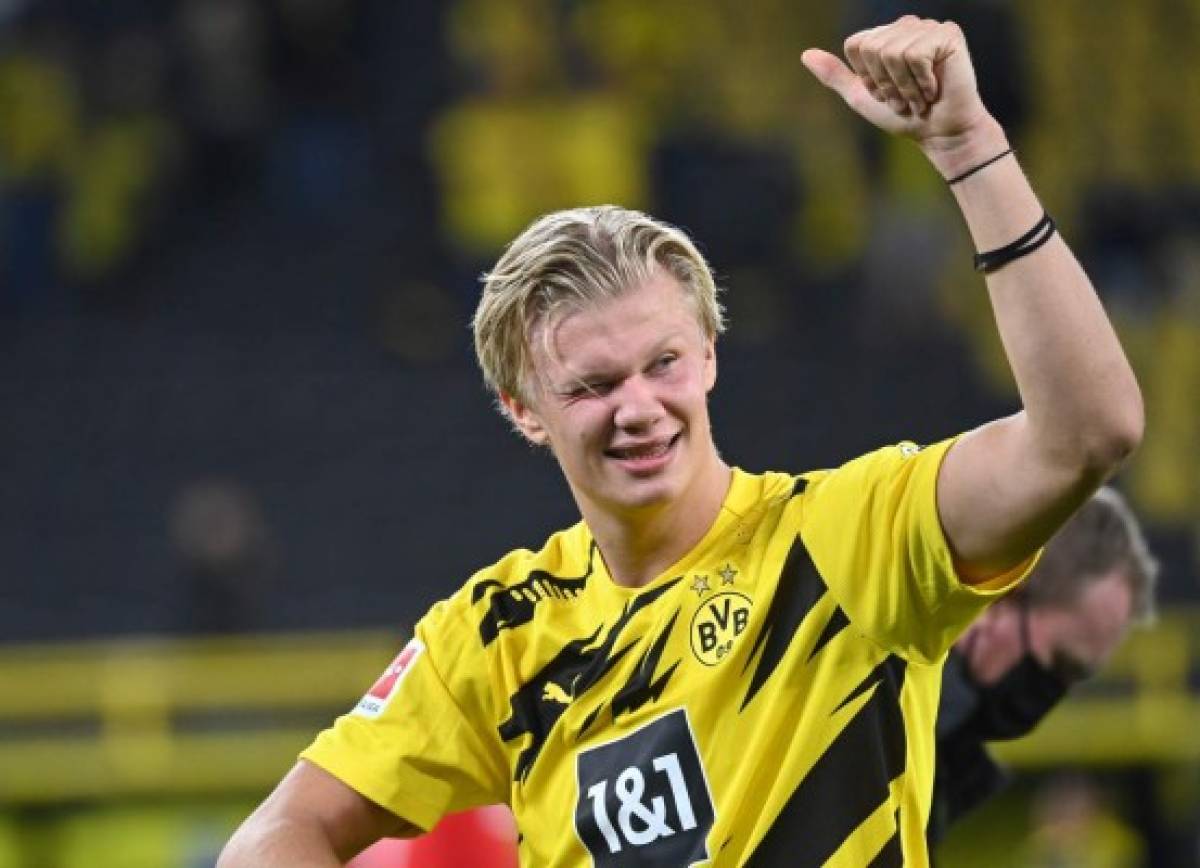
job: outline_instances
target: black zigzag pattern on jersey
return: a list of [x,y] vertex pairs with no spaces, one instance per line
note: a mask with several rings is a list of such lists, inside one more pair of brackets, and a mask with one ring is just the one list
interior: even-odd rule
[[[660,634],[643,655],[628,681],[617,692],[611,701],[612,715],[614,720],[621,714],[635,711],[650,702],[657,700],[681,662],[677,660],[658,679],[653,678],[665,647],[679,615],[677,610]],[[596,718],[596,714],[592,713],[580,731],[581,736]]]
[[900,818],[898,810],[895,816],[896,830],[870,864],[869,862],[868,868],[903,868],[903,855],[899,835]]
[[603,623],[590,636],[570,641],[531,679],[510,696],[511,716],[498,727],[501,738],[509,742],[527,733],[533,740],[518,756],[513,780],[524,781],[544,745],[550,731],[569,705],[594,686],[636,645],[640,637],[636,637],[619,650],[614,650],[619,636],[635,614],[651,604],[681,581],[680,577],[641,594],[626,604],[620,615],[598,646],[594,644],[604,629]]
[[777,587],[743,667],[744,675],[754,660],[758,660],[739,711],[744,710],[779,665],[797,629],[826,591],[826,587],[803,541],[797,536],[782,568]]
[[[679,614],[677,610],[664,629],[641,658],[628,681],[615,695],[611,703],[612,715],[614,721],[619,714],[636,710],[648,702],[657,700],[681,661],[677,661],[657,680],[652,679]],[[581,737],[589,731],[606,706],[602,702],[588,714],[580,727],[576,737]]]
[[[889,797],[889,783],[905,769],[906,739],[899,698],[906,672],[906,662],[891,654],[849,693],[839,708],[873,687],[875,691],[806,775],[779,814],[748,864],[756,866],[788,865],[803,868],[822,866],[851,834]],[[885,847],[880,865],[897,864],[888,861],[890,850]]]
[[850,623],[848,618],[839,605],[835,610],[814,645],[806,662],[811,662],[816,655],[820,651]]
[[472,604],[476,604],[490,592],[489,607],[481,621],[479,629],[482,642],[485,647],[496,639],[501,630],[518,627],[532,620],[537,604],[546,598],[571,599],[581,593],[593,571],[597,547],[593,541],[589,554],[588,569],[581,577],[559,577],[542,570],[533,570],[523,582],[506,587],[500,582],[493,579],[480,580],[472,589]]

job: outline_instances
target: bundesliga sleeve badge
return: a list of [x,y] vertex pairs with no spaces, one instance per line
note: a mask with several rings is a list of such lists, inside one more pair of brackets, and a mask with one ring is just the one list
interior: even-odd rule
[[420,640],[413,637],[387,668],[369,691],[360,700],[352,713],[369,718],[376,718],[384,711],[407,673],[426,647]]

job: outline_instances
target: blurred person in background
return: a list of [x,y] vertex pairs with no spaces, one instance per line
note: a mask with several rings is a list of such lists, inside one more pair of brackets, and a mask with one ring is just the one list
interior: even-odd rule
[[178,491],[169,507],[167,516],[169,536],[180,563],[183,597],[178,606],[181,616],[174,627],[185,633],[211,634],[245,632],[266,621],[265,612],[275,587],[276,552],[258,497],[245,485],[235,480],[219,479],[202,479],[189,482]]
[[64,194],[69,185],[69,167],[74,160],[80,135],[81,107],[69,73],[72,58],[68,44],[59,31],[40,20],[23,20],[19,8],[0,20],[0,313],[7,314],[27,309],[52,309],[61,306],[62,299],[56,298],[59,277],[55,262],[58,228]]
[[929,831],[930,843],[940,839],[949,825],[1001,790],[1008,780],[1005,772],[991,759],[985,743],[1025,736],[1066,696],[1073,685],[1097,672],[1121,643],[1131,625],[1150,623],[1154,617],[1158,563],[1150,552],[1138,520],[1120,493],[1107,485],[1095,493],[1049,542],[1043,556],[1024,584],[979,617],[953,646],[945,663],[937,726],[937,766]]
[[1052,777],[1037,790],[1031,806],[1031,828],[1028,837],[1018,849],[1015,863],[1030,868],[1129,868],[1155,863],[1147,860],[1147,848],[1135,829],[1122,820],[1109,803],[1108,793],[1093,780],[1079,774],[1063,774]]
[[609,206],[548,214],[516,238],[487,277],[474,324],[479,363],[504,412],[523,437],[555,455],[583,519],[551,537],[541,551],[515,550],[430,610],[405,648],[355,708],[322,734],[225,847],[220,866],[338,865],[381,837],[418,835],[448,813],[499,801],[512,806],[520,832],[520,857],[528,865],[927,865],[925,832],[933,775],[934,722],[943,656],[970,621],[1029,572],[1042,545],[1138,445],[1143,427],[1138,385],[1092,287],[1024,178],[1001,128],[980,101],[965,40],[957,26],[909,17],[848,38],[845,60],[812,48],[801,56],[806,67],[868,122],[914,141],[951,187],[972,235],[1023,403],[1022,411],[924,449],[906,442],[869,453],[829,472],[751,474],[725,464],[711,439],[707,398],[716,381],[715,340],[725,327],[711,270],[686,234],[637,212]]

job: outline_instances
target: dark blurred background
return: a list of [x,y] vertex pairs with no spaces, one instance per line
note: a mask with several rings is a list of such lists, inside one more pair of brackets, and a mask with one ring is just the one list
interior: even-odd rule
[[[799,53],[907,12],[956,19],[968,32],[986,102],[1007,127],[1024,165],[1103,295],[1141,378],[1149,415],[1146,443],[1118,480],[1149,528],[1168,612],[1191,613],[1200,596],[1200,88],[1200,5],[1195,0],[954,2],[687,0],[0,0],[0,646],[21,664],[83,647],[74,675],[119,650],[174,638],[257,636],[260,650],[299,634],[386,637],[386,648],[430,605],[513,545],[533,546],[576,515],[553,460],[522,445],[493,410],[474,364],[467,326],[482,273],[519,229],[548,209],[611,201],[645,209],[690,231],[718,271],[731,317],[712,414],[725,458],[750,470],[827,467],[888,441],[940,439],[1017,407],[980,280],[969,270],[971,247],[949,193],[913,147],[870,130],[802,69]],[[76,864],[27,838],[72,800],[159,793],[142,764],[133,784],[105,765],[94,789],[10,790],[17,864]],[[0,667],[10,705],[0,739],[37,732],[40,705],[13,686],[31,670]],[[1182,784],[1183,823],[1193,822],[1197,754],[1184,739]],[[104,705],[59,715],[104,733]],[[193,792],[258,794],[258,779]],[[1184,685],[1195,688],[1194,654],[1184,647]]]

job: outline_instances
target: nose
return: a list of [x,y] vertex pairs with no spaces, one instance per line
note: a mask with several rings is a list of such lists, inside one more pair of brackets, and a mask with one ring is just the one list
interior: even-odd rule
[[642,377],[636,376],[625,379],[610,395],[613,405],[613,418],[615,426],[621,429],[643,431],[650,430],[663,415],[663,408],[651,384]]

